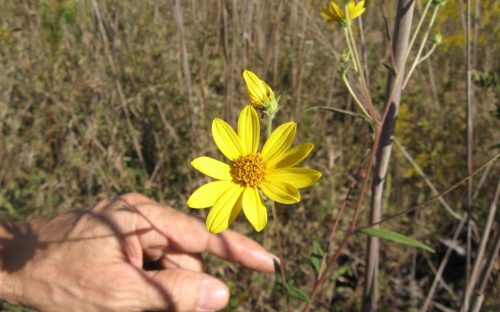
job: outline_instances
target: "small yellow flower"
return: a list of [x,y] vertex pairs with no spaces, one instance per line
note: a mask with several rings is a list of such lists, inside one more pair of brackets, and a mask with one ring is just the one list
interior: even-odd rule
[[256,108],[262,108],[263,111],[272,118],[278,110],[278,104],[275,98],[274,93],[267,83],[259,78],[256,74],[248,70],[244,70],[243,75],[246,85],[251,105]]
[[314,183],[321,177],[321,173],[314,169],[293,167],[307,157],[314,147],[312,143],[304,143],[291,148],[296,132],[296,122],[290,122],[284,123],[273,131],[259,153],[260,129],[260,122],[257,112],[252,106],[248,105],[241,112],[238,119],[237,132],[227,123],[220,119],[215,119],[212,124],[212,135],[215,143],[224,156],[230,160],[231,165],[206,156],[198,157],[191,162],[192,166],[206,175],[217,180],[208,183],[195,190],[188,200],[187,205],[192,208],[211,208],[206,220],[207,229],[213,233],[219,233],[225,230],[236,218],[242,210],[249,221],[256,231],[260,231],[267,225],[267,210],[262,201],[261,192],[270,199],[283,204],[292,204],[300,201],[301,196],[298,190],[309,186]]
[[324,20],[329,23],[333,22],[337,22],[342,24],[346,24],[346,16],[345,12],[348,12],[350,20],[353,20],[363,14],[366,9],[365,6],[365,1],[361,1],[356,4],[354,1],[350,1],[343,12],[340,8],[334,1],[331,1],[328,7],[322,7],[320,13]]
[[254,73],[248,70],[244,70],[243,75],[244,80],[245,80],[251,105],[255,107],[259,107],[263,105],[270,100],[273,95],[272,89],[268,86],[266,82],[262,80]]

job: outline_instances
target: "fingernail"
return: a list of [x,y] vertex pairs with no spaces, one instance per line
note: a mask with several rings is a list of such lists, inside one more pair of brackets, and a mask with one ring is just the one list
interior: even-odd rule
[[210,280],[204,281],[201,287],[200,294],[197,311],[204,312],[209,311],[213,311],[218,310],[224,308],[227,304],[229,300],[229,293],[227,288],[221,281],[215,280]]
[[252,255],[255,260],[255,262],[259,261],[258,269],[259,271],[270,272],[270,273],[274,272],[274,259],[276,259],[279,263],[279,259],[274,255],[264,250],[255,250],[253,251],[249,251],[253,254]]

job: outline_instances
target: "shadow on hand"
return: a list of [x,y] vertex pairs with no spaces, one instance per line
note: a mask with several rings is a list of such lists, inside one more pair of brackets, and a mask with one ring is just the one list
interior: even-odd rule
[[[63,244],[79,242],[86,240],[102,239],[108,237],[117,239],[120,243],[122,252],[127,251],[125,238],[129,236],[138,236],[150,231],[158,231],[161,235],[166,236],[163,232],[135,206],[130,204],[121,196],[116,199],[109,202],[108,206],[121,202],[122,207],[116,210],[124,209],[137,214],[146,219],[151,226],[150,227],[128,232],[124,232],[114,219],[109,216],[90,210],[68,212],[77,215],[70,229],[64,234],[62,239],[46,241],[42,241],[29,222],[18,223],[12,222],[1,223],[8,234],[8,238],[0,238],[0,269],[10,274],[20,270],[35,257],[36,253],[47,248],[51,244],[61,244],[61,248],[65,248]],[[164,269],[158,263],[154,263],[143,261],[143,267],[138,267],[129,262],[125,253],[125,262],[129,264],[131,268],[135,270],[143,280],[151,285],[160,293],[164,300],[165,305],[172,311],[176,310],[175,303],[169,290],[146,274],[145,270],[159,270]],[[83,216],[89,216],[110,229],[113,234],[78,237],[69,237],[72,228],[81,220]],[[16,254],[16,257],[8,257],[9,254]],[[61,267],[65,264],[61,262]]]
[[[33,230],[31,224],[27,223],[20,224],[12,223],[4,223],[3,226],[11,238],[0,238],[0,255],[2,255],[2,260],[0,263],[2,270],[8,273],[12,273],[23,268],[26,263],[33,257],[38,249],[45,249],[48,245],[40,241],[37,234]],[[6,254],[16,254],[16,257],[7,257]]]

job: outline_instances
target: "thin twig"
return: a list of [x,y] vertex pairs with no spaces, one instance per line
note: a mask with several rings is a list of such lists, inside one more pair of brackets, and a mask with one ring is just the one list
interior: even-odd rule
[[474,295],[473,300],[471,304],[470,312],[479,312],[481,308],[482,304],[484,300],[484,294],[487,283],[490,275],[496,262],[496,258],[499,252],[500,248],[500,231],[497,229],[495,240],[494,238],[495,245],[489,257],[485,266],[485,269],[481,277],[481,281],[480,281],[478,289]]
[[494,164],[490,164],[484,171],[476,187],[476,189],[473,195],[473,201],[475,201],[478,197],[481,190],[493,166],[492,165]]
[[466,302],[471,302],[472,291],[473,291],[476,285],[477,280],[478,280],[482,264],[484,259],[484,255],[487,243],[489,240],[490,234],[496,213],[497,207],[497,203],[500,193],[500,180],[499,180],[494,198],[490,206],[485,226],[476,257],[468,283],[466,287],[464,298],[464,307]]
[[451,192],[463,184],[492,163],[498,160],[500,153],[497,154],[484,163],[469,175],[461,179],[457,182],[444,191],[416,205],[411,208],[398,212],[392,215],[381,220],[381,221],[356,228],[356,231],[360,231],[367,228],[372,227],[396,218],[414,211],[423,207],[427,205],[433,201]]
[[337,215],[330,231],[326,245],[324,249],[324,252],[320,268],[320,272],[326,262],[328,254],[329,249],[333,242],[337,232],[338,226],[342,217],[346,207],[349,203],[351,199],[352,192],[353,192],[358,182],[358,177],[361,167],[359,167],[354,176],[350,184],[345,198],[339,208]]
[[[436,196],[439,193],[434,185],[413,158],[399,141],[397,138],[394,138],[395,145],[399,148],[401,152],[407,159],[412,165],[419,175],[421,175],[425,182]],[[447,203],[443,197],[439,197],[438,199],[440,203],[444,206],[447,212],[451,214],[454,218],[458,220],[463,219],[460,215],[452,209],[450,205]]]
[[[447,264],[452,251],[453,251],[453,246],[449,245],[447,249],[445,254],[434,277],[433,281],[420,312],[424,312],[427,311],[433,299],[436,290],[438,285],[442,278],[442,274]],[[458,237],[462,231],[463,227],[467,218],[463,217],[455,231],[452,240],[453,242],[457,241]]]

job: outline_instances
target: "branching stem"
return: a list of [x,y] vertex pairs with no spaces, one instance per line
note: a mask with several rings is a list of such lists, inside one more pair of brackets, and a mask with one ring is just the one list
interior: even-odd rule
[[[415,59],[412,65],[409,70],[407,75],[403,82],[402,89],[405,88],[413,72],[417,66],[423,61],[430,56],[435,49],[437,45],[435,43],[426,55],[425,54],[422,58],[422,54],[437,16],[440,6],[436,4],[426,31],[423,38],[418,51]],[[412,44],[416,36],[416,32],[412,39]],[[423,15],[420,21],[423,21],[424,15]],[[407,53],[409,53],[411,46],[410,46]],[[428,9],[427,5],[425,9]]]

